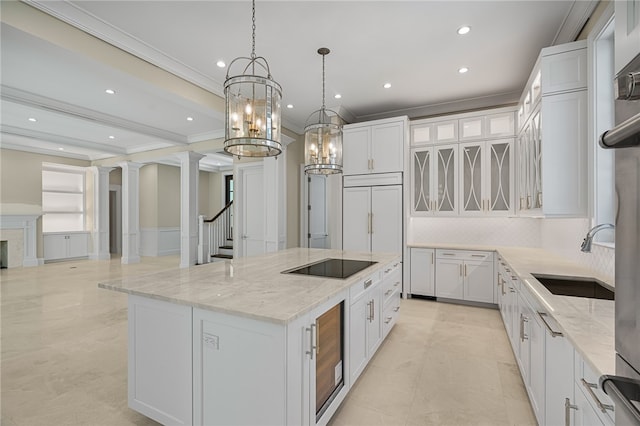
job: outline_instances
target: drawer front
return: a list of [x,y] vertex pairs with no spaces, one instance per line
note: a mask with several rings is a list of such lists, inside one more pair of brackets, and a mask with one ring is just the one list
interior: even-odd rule
[[436,249],[436,258],[441,259],[473,260],[478,261],[489,260],[493,260],[493,252],[481,251],[470,251],[456,250]]
[[350,302],[351,304],[355,303],[358,299],[364,295],[366,291],[373,287],[380,282],[380,272],[377,272],[367,278],[360,281],[354,285],[350,289]]
[[606,425],[615,423],[615,413],[612,401],[599,385],[599,376],[593,372],[589,364],[585,362],[581,355],[575,350],[575,376],[576,387],[581,389],[589,403],[595,411],[602,422]]
[[383,320],[383,337],[386,337],[389,332],[396,322],[399,315],[400,307],[400,292],[395,292],[388,305],[384,308],[383,313],[382,322]]
[[395,270],[386,277],[384,279],[382,287],[383,306],[386,307],[397,292],[398,296],[401,291],[402,287],[402,277],[400,267]]

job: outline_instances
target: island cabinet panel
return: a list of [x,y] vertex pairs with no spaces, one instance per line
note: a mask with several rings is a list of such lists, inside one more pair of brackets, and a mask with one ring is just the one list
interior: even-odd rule
[[[241,424],[282,425],[286,424],[286,329],[283,325],[254,320],[195,308],[193,322],[194,372],[194,425],[224,425]],[[250,401],[251,409],[246,408]]]
[[163,424],[192,425],[192,356],[191,333],[192,311],[191,307],[130,295],[128,305],[128,358],[128,403],[131,408]]

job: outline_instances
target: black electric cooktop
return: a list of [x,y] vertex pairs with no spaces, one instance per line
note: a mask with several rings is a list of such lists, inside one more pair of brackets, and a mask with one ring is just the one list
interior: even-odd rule
[[282,273],[287,273],[323,277],[344,279],[378,262],[344,259],[338,259],[330,258],[285,271]]

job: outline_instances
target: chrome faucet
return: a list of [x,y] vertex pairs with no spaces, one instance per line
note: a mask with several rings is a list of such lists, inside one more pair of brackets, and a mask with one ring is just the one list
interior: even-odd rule
[[581,251],[587,253],[591,253],[591,247],[593,238],[598,231],[605,229],[612,229],[616,227],[612,224],[607,223],[601,224],[596,226],[589,230],[581,245]]

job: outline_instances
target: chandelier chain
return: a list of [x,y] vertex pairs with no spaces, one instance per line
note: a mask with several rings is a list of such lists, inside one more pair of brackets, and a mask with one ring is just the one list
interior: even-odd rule
[[255,14],[255,0],[253,0],[252,3],[252,50],[251,57],[253,60],[256,56],[255,51],[255,39],[256,35]]
[[325,110],[325,54],[323,54],[322,57],[322,110]]

